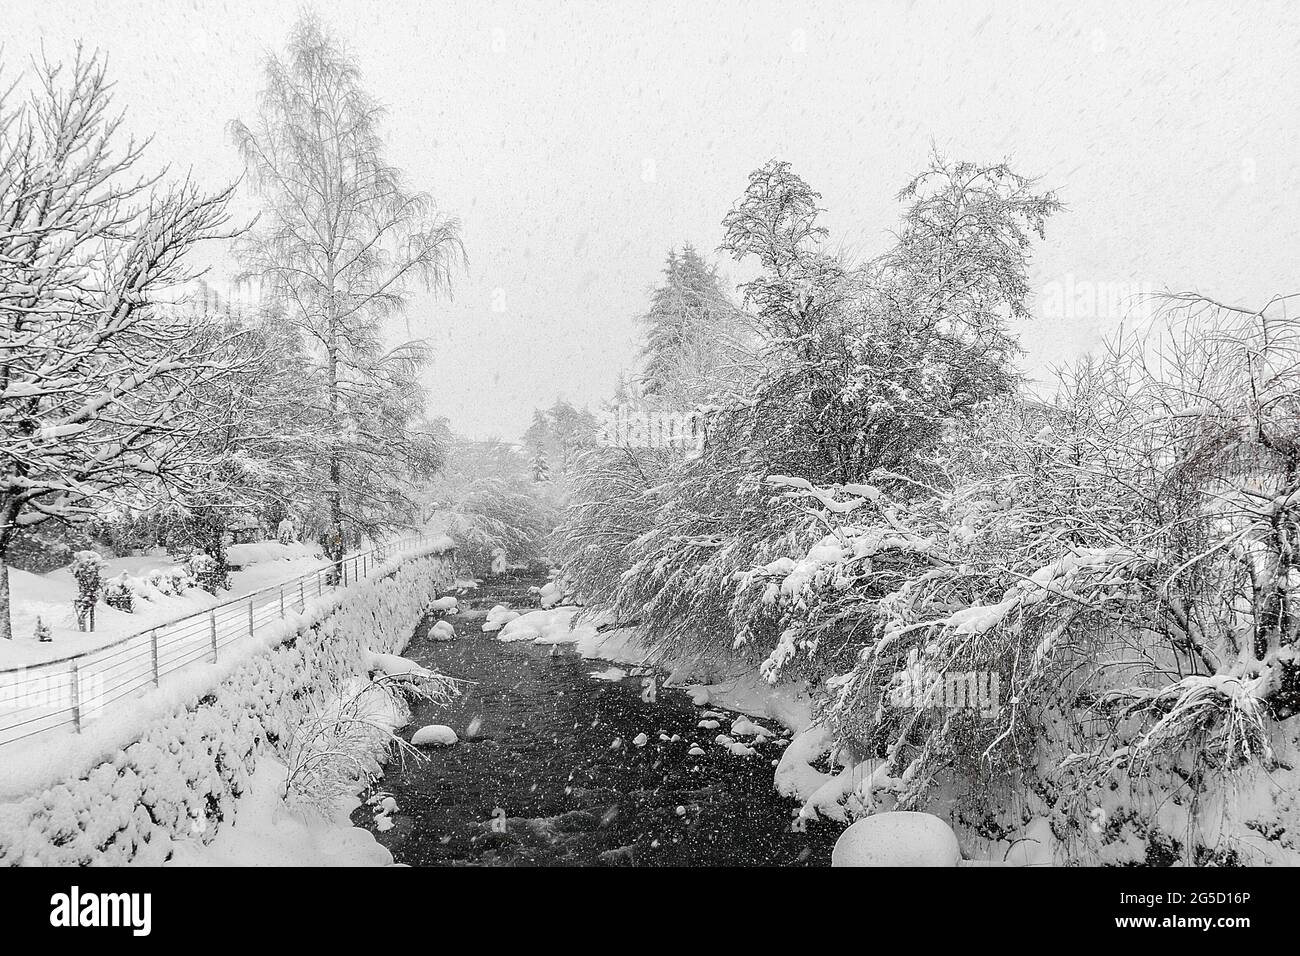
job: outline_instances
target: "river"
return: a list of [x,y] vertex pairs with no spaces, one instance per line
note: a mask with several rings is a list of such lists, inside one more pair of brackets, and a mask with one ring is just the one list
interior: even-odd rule
[[[429,760],[390,765],[373,792],[392,795],[398,807],[387,825],[377,823],[366,805],[355,811],[354,823],[371,829],[398,862],[416,866],[453,865],[827,865],[839,828],[817,823],[798,833],[791,826],[794,804],[773,791],[773,769],[782,749],[776,738],[757,746],[754,756],[737,756],[712,741],[737,716],[716,707],[698,707],[681,691],[662,689],[649,701],[640,673],[612,680],[629,667],[583,658],[566,645],[552,647],[503,642],[480,629],[485,610],[500,602],[525,610],[529,578],[490,582],[462,597],[459,613],[448,618],[458,630],[455,642],[432,641],[427,620],[419,626],[404,656],[470,683],[450,706],[416,705],[406,736],[425,724],[446,724],[461,736],[458,745],[426,749]],[[702,719],[719,719],[720,731],[698,728]],[[703,757],[688,754],[693,743],[704,750]]]

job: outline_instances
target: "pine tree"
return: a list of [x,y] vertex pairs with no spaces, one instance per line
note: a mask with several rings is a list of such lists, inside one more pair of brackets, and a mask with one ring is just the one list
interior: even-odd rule
[[533,476],[533,482],[538,483],[550,481],[549,468],[546,461],[545,455],[539,452],[538,454],[534,455],[531,461],[531,465]]
[[723,291],[716,265],[708,264],[688,242],[680,252],[670,250],[665,263],[663,283],[652,291],[649,311],[640,318],[645,330],[641,384],[645,396],[662,399],[698,398],[702,389],[707,389],[727,359],[728,352],[739,349],[741,337],[738,311]]

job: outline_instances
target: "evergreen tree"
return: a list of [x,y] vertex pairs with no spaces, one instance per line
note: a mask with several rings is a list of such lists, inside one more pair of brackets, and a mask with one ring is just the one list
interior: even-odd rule
[[715,265],[708,264],[688,242],[680,252],[670,250],[665,263],[663,283],[652,291],[649,311],[640,318],[645,330],[645,342],[642,352],[644,366],[639,381],[646,397],[691,402],[698,399],[712,386],[729,353],[738,350],[742,337],[738,311],[725,294]]

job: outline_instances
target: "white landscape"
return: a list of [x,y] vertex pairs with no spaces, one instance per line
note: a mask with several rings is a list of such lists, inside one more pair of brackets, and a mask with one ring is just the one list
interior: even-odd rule
[[[105,4],[9,2],[0,54],[0,863],[8,867],[164,867],[180,887],[196,868],[526,866],[931,868],[949,870],[964,900],[1018,877],[1045,899],[1061,869],[1251,871],[1300,865],[1300,187],[1296,9],[1262,2],[1247,17],[1201,3],[1096,3],[1059,11],[993,3],[601,4]],[[118,926],[146,936],[166,913],[116,904],[85,886],[62,886],[50,926]],[[1250,925],[1241,890],[1167,916],[1177,928]],[[1133,882],[1100,915],[1187,902]]]

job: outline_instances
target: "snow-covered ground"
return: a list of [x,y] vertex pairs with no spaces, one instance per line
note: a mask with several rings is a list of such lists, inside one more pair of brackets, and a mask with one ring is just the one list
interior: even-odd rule
[[432,550],[394,561],[366,582],[325,596],[326,611],[286,621],[277,640],[246,642],[238,659],[188,670],[181,682],[141,696],[127,721],[106,721],[84,735],[65,734],[55,748],[5,750],[0,785],[0,864],[160,864],[172,856],[181,865],[383,863],[391,858],[367,835],[348,826],[346,800],[328,820],[316,820],[288,806],[282,798],[286,751],[303,721],[366,674],[378,658],[401,654],[431,592],[451,581],[450,565]]
[[[246,583],[270,588],[216,609],[213,614],[151,625],[149,615],[122,614],[138,623],[135,629],[74,661],[59,658],[44,666],[0,670],[0,744],[11,767],[17,759],[14,747],[39,754],[53,745],[74,753],[86,750],[98,736],[118,737],[124,727],[135,726],[158,706],[171,706],[176,694],[187,695],[193,687],[216,682],[242,659],[300,627],[312,624],[337,605],[339,591],[320,587],[320,577],[306,579],[318,587],[292,586],[282,593],[272,583],[301,572],[302,561],[290,549],[287,560],[258,562],[245,571]],[[440,537],[402,543],[391,554],[394,561],[417,554],[441,553],[454,546],[450,539]],[[274,549],[261,544],[254,555],[238,555],[241,561],[276,554]],[[217,601],[200,590],[195,599],[210,606]],[[369,574],[382,573],[387,564],[366,566]],[[307,557],[307,571],[321,563]]]
[[177,841],[167,865],[189,867],[234,866],[287,866],[328,867],[382,866],[392,864],[392,854],[377,842],[371,832],[351,824],[348,813],[361,803],[358,798],[349,806],[342,806],[331,819],[320,819],[291,809],[281,797],[287,771],[283,763],[268,755],[259,765],[240,800],[233,825],[221,829],[213,840],[206,844],[199,839]]
[[[318,547],[297,543],[262,542],[230,547],[230,562],[243,568],[230,574],[232,589],[215,595],[194,586],[178,596],[152,592],[150,601],[137,599],[131,614],[109,607],[101,599],[95,610],[95,632],[79,632],[73,607],[78,587],[68,567],[42,574],[10,569],[12,641],[0,641],[0,670],[59,659],[99,648],[120,638],[190,615],[231,599],[303,575],[326,565]],[[155,570],[166,571],[177,564],[160,548],[146,554],[106,559],[105,582],[124,573],[142,579]],[[51,630],[52,641],[39,643],[34,635],[38,616]],[[278,595],[268,595],[266,600],[278,602]]]

